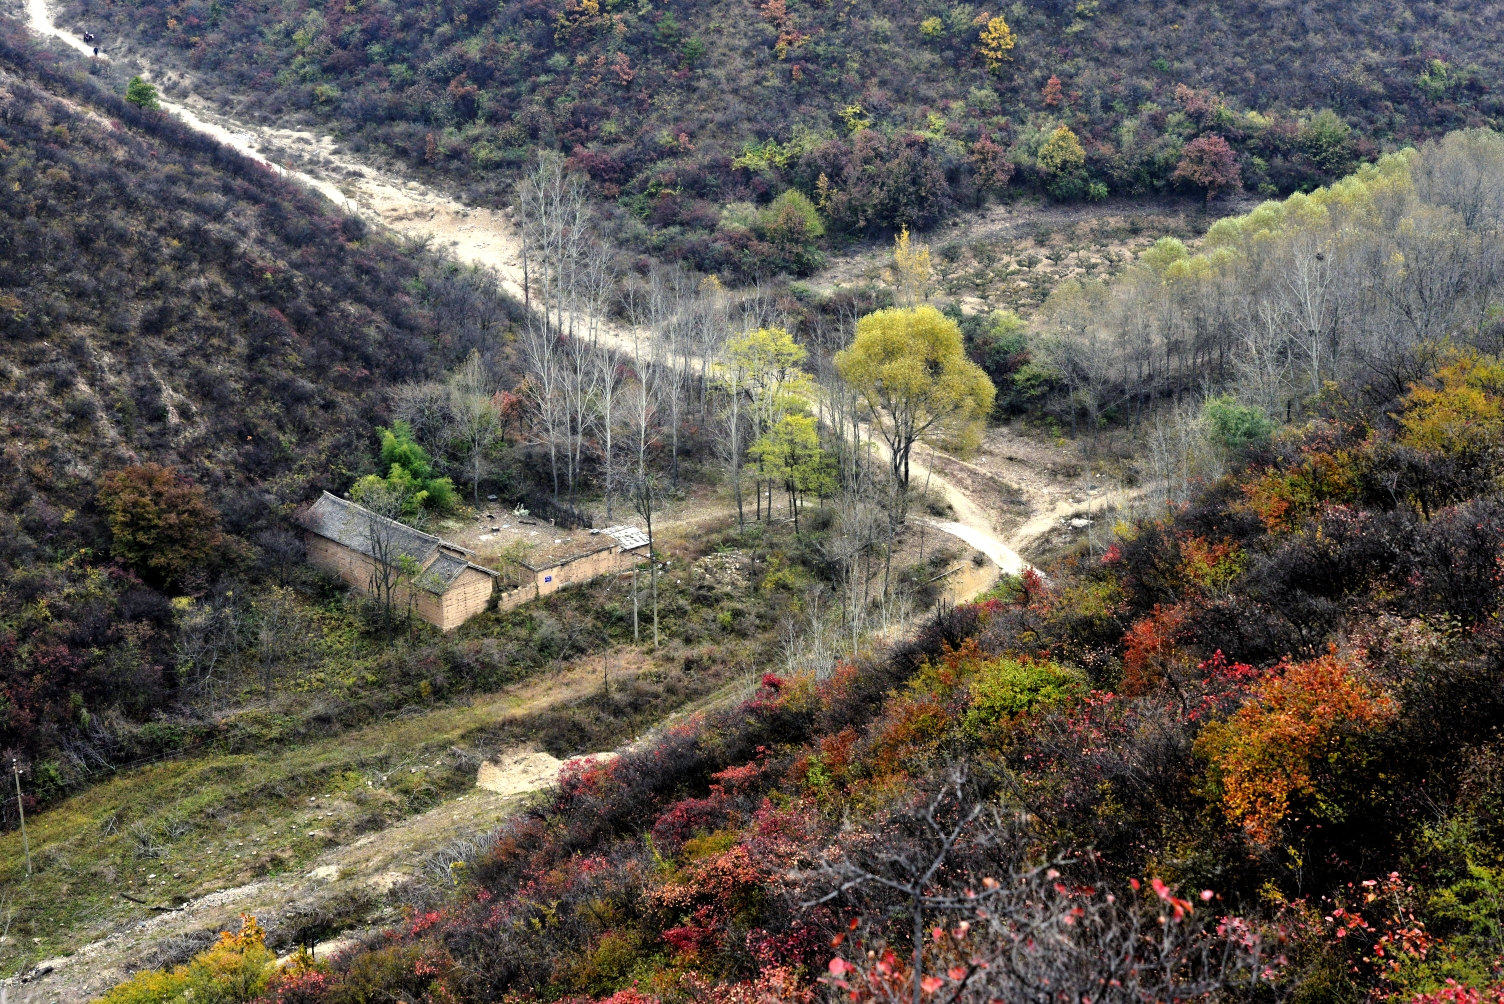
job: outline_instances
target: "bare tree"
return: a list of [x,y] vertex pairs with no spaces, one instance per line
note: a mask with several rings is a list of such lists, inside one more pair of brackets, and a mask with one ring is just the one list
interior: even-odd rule
[[1245,297],[1242,304],[1242,315],[1237,326],[1240,337],[1240,349],[1234,362],[1241,398],[1262,408],[1270,415],[1277,413],[1279,400],[1285,395],[1292,358],[1289,338],[1279,319],[1273,303],[1268,300]]
[[394,615],[404,583],[404,575],[401,559],[406,555],[403,546],[408,538],[407,529],[400,521],[408,500],[383,480],[372,485],[359,496],[361,526],[359,530],[365,551],[369,558],[367,592],[377,606],[385,634],[390,642]]
[[587,206],[579,179],[564,170],[562,157],[544,151],[516,188],[518,221],[524,236],[529,306],[536,298],[536,308],[527,312],[524,334],[524,355],[528,373],[527,390],[541,440],[549,452],[554,501],[558,503],[561,458],[567,463],[566,478],[573,485],[575,446],[583,432],[570,407],[579,397],[570,393],[579,385],[570,381],[574,368],[566,351],[573,324],[580,280],[581,256],[589,242]]
[[523,351],[527,375],[524,388],[525,396],[533,415],[534,429],[533,441],[545,446],[549,453],[553,499],[557,503],[560,488],[559,459],[564,414],[563,373],[559,340],[541,319],[531,319],[524,330]]
[[1426,143],[1412,162],[1411,171],[1419,197],[1429,203],[1450,208],[1459,214],[1463,226],[1471,230],[1497,230],[1504,227],[1504,187],[1499,179],[1504,178],[1504,138],[1491,129],[1469,129],[1450,133],[1440,140]]
[[669,476],[677,485],[679,473],[679,437],[682,425],[682,411],[687,375],[690,368],[688,352],[695,299],[694,285],[688,273],[679,268],[655,268],[649,276],[647,299],[649,331],[651,335],[651,360],[658,373],[658,397],[666,412],[665,418],[669,436]]
[[[1008,815],[984,798],[964,769],[956,769],[939,790],[886,815],[870,828],[848,830],[817,867],[790,876],[806,907],[842,903],[856,908],[855,945],[830,963],[831,982],[842,997],[899,1004],[923,1004],[924,1000],[985,1004],[998,1000],[1036,1004],[1135,1004],[1189,1000],[1238,983],[1253,985],[1277,976],[1277,960],[1267,959],[1260,933],[1242,919],[1215,916],[1210,891],[1188,899],[1157,880],[1112,893],[1092,870],[1090,860],[1040,860],[1030,852],[1039,839],[1022,815]],[[892,947],[906,948],[907,963]]]
[[1101,302],[1085,302],[1082,287],[1064,283],[1041,310],[1036,333],[1054,365],[1056,403],[1091,426],[1116,401],[1129,401],[1135,427],[1161,403],[1224,388],[1271,414],[1293,417],[1296,409],[1336,381],[1382,402],[1392,399],[1433,369],[1445,343],[1478,344],[1493,330],[1504,284],[1504,139],[1486,130],[1470,130],[1381,161],[1342,186],[1264,206],[1250,216],[1220,221],[1209,233],[1199,256],[1167,237],[1145,252]]
[[602,465],[602,484],[607,522],[614,520],[614,503],[620,487],[621,475],[618,464],[618,447],[616,433],[622,418],[621,398],[626,388],[623,381],[623,368],[615,354],[602,348],[593,355],[593,395],[597,403],[598,450]]
[[745,392],[745,372],[732,360],[722,365],[721,397],[723,404],[720,418],[721,436],[717,437],[717,443],[731,483],[736,507],[739,533],[745,530],[745,522],[742,477],[742,461],[746,446],[744,436],[745,414],[744,402]]
[[[658,383],[650,368],[644,367],[636,374],[636,378],[624,388],[622,395],[629,436],[626,445],[630,451],[633,508],[645,519],[649,541],[649,560],[654,640],[654,648],[659,644],[657,577],[658,566],[654,549],[654,531],[652,519],[661,488],[648,462],[649,449],[659,430]],[[634,345],[634,358],[642,358]],[[636,592],[634,579],[634,611]],[[634,613],[634,640],[636,634]]]
[[398,389],[393,399],[393,416],[395,420],[407,422],[412,431],[414,441],[432,458],[439,461],[446,455],[454,420],[451,409],[452,395],[450,388],[440,382],[404,385]]
[[1045,343],[1050,362],[1071,391],[1067,401],[1074,433],[1077,411],[1084,410],[1093,454],[1104,411],[1112,404],[1110,393],[1117,388],[1115,378],[1121,371],[1118,344],[1104,329],[1106,289],[1100,282],[1069,283],[1061,288],[1060,296],[1051,298],[1046,322],[1054,336]]
[[472,485],[472,501],[476,506],[479,502],[479,482],[489,473],[492,452],[501,435],[501,426],[489,377],[477,351],[473,351],[450,378],[449,391],[450,438],[458,445],[465,475]]
[[230,585],[219,589],[208,598],[191,602],[179,610],[175,652],[178,671],[185,683],[208,699],[212,713],[218,693],[228,679],[228,671],[236,654],[243,648],[246,623],[244,606],[234,587]]
[[288,663],[296,660],[300,652],[306,651],[305,626],[291,591],[284,587],[274,586],[255,602],[255,647],[260,678],[266,699],[271,700],[279,671],[284,670]]

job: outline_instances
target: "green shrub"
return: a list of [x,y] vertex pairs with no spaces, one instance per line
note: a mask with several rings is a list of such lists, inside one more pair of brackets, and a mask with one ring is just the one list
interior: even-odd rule
[[[355,501],[372,500],[379,494],[388,493],[401,500],[401,508],[405,516],[414,516],[426,510],[442,513],[452,511],[457,503],[457,493],[449,477],[435,477],[431,460],[425,450],[414,441],[410,424],[397,420],[390,428],[381,428],[381,463],[389,470],[385,477],[373,474],[362,478],[352,487],[350,495]],[[383,506],[372,505],[379,511]]]
[[1052,662],[1021,661],[1009,658],[1002,658],[983,665],[970,682],[971,706],[965,717],[965,729],[974,734],[989,732],[997,726],[1038,710],[1076,700],[1086,689],[1085,679],[1076,671]]
[[771,204],[763,216],[764,225],[770,228],[774,226],[782,215],[786,207],[790,207],[803,219],[805,232],[810,238],[819,238],[825,235],[825,227],[818,210],[812,201],[801,191],[791,188],[779,195]]
[[1230,394],[1207,399],[1204,404],[1202,413],[1207,425],[1209,437],[1214,444],[1228,451],[1235,451],[1268,440],[1276,425],[1260,408],[1237,404]]
[[133,76],[129,82],[124,96],[125,100],[144,109],[161,109],[156,88],[139,76]]

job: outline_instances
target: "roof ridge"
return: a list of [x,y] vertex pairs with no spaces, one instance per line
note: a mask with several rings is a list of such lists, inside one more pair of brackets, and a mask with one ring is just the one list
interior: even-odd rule
[[327,490],[323,490],[323,495],[333,500],[337,503],[360,511],[401,529],[432,541],[437,545],[443,546],[447,543],[437,536],[418,529],[410,525],[375,512],[349,499],[334,495]]

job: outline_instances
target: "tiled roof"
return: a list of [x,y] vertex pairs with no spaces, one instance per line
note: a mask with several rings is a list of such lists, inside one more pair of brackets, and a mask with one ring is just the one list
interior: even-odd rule
[[441,539],[379,515],[357,504],[325,492],[307,511],[303,519],[304,526],[311,531],[373,558],[377,549],[386,551],[388,562],[410,557],[423,566],[439,548]]
[[640,528],[630,525],[619,525],[603,529],[598,532],[615,540],[619,546],[625,550],[634,550],[639,547],[646,546],[649,542],[647,534]]
[[325,492],[303,515],[302,522],[306,529],[374,559],[378,549],[386,552],[387,560],[394,563],[407,556],[425,569],[416,581],[419,587],[436,594],[443,594],[451,587],[465,568],[470,567],[496,578],[499,573],[468,561],[463,557],[443,551],[442,547],[465,551],[434,536],[376,514],[355,503]]
[[432,563],[416,580],[419,587],[436,594],[443,594],[455,581],[463,570],[471,564],[464,559],[441,551]]

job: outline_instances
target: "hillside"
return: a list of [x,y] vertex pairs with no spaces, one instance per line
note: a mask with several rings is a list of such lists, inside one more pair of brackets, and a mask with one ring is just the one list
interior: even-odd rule
[[[185,740],[179,727],[140,728],[204,681],[181,675],[184,611],[169,606],[170,595],[220,596],[227,581],[277,582],[301,559],[301,546],[287,519],[293,507],[321,488],[341,489],[373,460],[372,426],[384,420],[394,384],[441,372],[471,348],[466,310],[478,292],[462,272],[393,242],[158,112],[138,110],[36,50],[9,26],[0,38],[5,114],[0,124],[0,208],[8,237],[0,246],[0,414],[6,433],[0,481],[5,523],[0,538],[0,674],[6,696],[0,746],[25,760],[47,750],[41,785],[155,753]],[[146,471],[159,464],[187,522],[135,553],[112,532],[101,491],[112,471]]]
[[820,226],[756,210],[791,185],[812,200],[837,232],[923,227],[992,196],[1044,191],[1059,199],[1232,188],[1277,195],[1336,179],[1358,159],[1453,128],[1497,123],[1501,11],[1488,4],[1389,5],[1352,1],[1316,6],[1103,2],[1016,4],[1000,11],[968,4],[676,2],[668,6],[541,0],[486,6],[451,2],[420,10],[373,2],[331,12],[310,4],[203,4],[195,0],[71,0],[59,7],[59,23],[96,32],[107,54],[148,56],[160,72],[185,71],[193,88],[247,121],[276,121],[328,130],[352,151],[388,156],[481,204],[505,201],[511,180],[536,149],[559,150],[590,175],[624,242],[737,280],[780,271],[807,272],[819,261],[806,250]]
[[[1504,373],[1498,327],[1504,136],[1477,129],[1385,156],[1334,185],[1218,221],[1198,254],[1165,237],[1092,301],[1079,283],[1059,286],[1040,313],[1052,363],[1090,426],[1078,438],[1087,458],[1110,423],[1098,409],[1135,388],[1115,385],[1134,330],[1116,311],[1211,302],[1243,303],[1253,321],[1222,311],[1232,332],[1264,331],[1224,352],[1238,394],[1163,397],[1144,424],[1144,493],[1110,528],[1059,550],[1048,568],[1005,579],[974,602],[939,611],[915,632],[763,671],[755,693],[681,721],[609,759],[572,764],[554,789],[453,864],[447,893],[417,899],[403,923],[367,932],[336,957],[275,963],[252,925],[174,970],[141,975],[106,996],[114,1004],[218,991],[235,972],[240,1000],[322,1003],[380,999],[637,1004],[988,1002],[1315,1001],[1470,1004],[1499,998],[1504,844],[1498,727],[1504,712],[1500,561],[1504,559]],[[1319,288],[1370,322],[1355,334],[1335,307],[1328,328],[1256,325],[1293,287],[1291,272],[1338,256],[1343,269]],[[829,549],[863,500],[846,496],[808,544]],[[943,326],[942,314],[923,306],[868,316]],[[1014,346],[1022,336],[1005,316],[975,334]],[[1271,358],[1285,362],[1260,385],[1240,367]],[[1425,310],[1408,311],[1407,289],[1427,294]],[[1284,423],[1269,405],[1298,394]],[[1390,322],[1379,306],[1430,327]],[[1171,341],[1150,330],[1156,356]],[[1322,339],[1301,361],[1302,339]],[[1094,385],[1089,360],[1106,357]]]
[[[503,387],[514,386],[517,304],[498,293],[493,280],[375,229],[159,113],[123,102],[79,61],[58,60],[9,27],[0,33],[0,206],[9,238],[0,242],[0,408],[5,428],[0,576],[0,748],[20,766],[29,836],[22,839],[14,797],[0,801],[0,968],[13,977],[40,961],[86,949],[62,994],[97,991],[141,968],[181,960],[205,943],[202,930],[237,905],[254,908],[279,945],[400,916],[400,906],[438,881],[424,863],[445,844],[481,834],[517,804],[474,789],[480,763],[505,751],[542,750],[561,758],[613,747],[719,691],[775,652],[807,560],[780,526],[753,540],[728,539],[726,507],[689,481],[657,511],[659,554],[683,568],[717,547],[734,550],[727,582],[703,571],[641,595],[644,622],[664,631],[663,648],[635,645],[637,603],[613,577],[503,615],[490,610],[450,635],[404,621],[397,635],[370,604],[305,565],[295,508],[324,489],[344,493],[359,476],[381,470],[378,433],[415,394],[426,394],[438,461],[460,478],[443,412],[456,366]],[[517,505],[547,476],[547,461],[518,448],[517,433],[487,454],[477,494],[506,490]],[[478,535],[466,510],[440,517],[454,538]],[[686,462],[703,461],[706,447],[686,431]],[[346,870],[342,881],[306,876],[308,869]],[[755,588],[781,567],[784,585]],[[171,915],[177,927],[136,925]]]
[[[55,18],[109,58],[64,57],[0,21],[0,749],[18,767],[0,825],[0,998],[140,1004],[460,1004],[1499,1004],[1504,1001],[1504,151],[1499,5],[1218,6],[1086,0],[993,8],[801,0],[516,0],[498,5],[231,0],[60,0]],[[413,615],[421,568],[400,555],[354,588],[306,562],[299,506],[323,490],[348,496],[494,567],[502,590],[450,632]],[[642,561],[601,574],[542,555],[608,555],[620,523],[643,531]]]
[[[1046,978],[1102,1000],[1197,999],[1214,990],[1234,999],[1452,1001],[1447,979],[1475,988],[1494,987],[1499,887],[1497,724],[1504,709],[1497,622],[1499,362],[1462,354],[1409,395],[1395,416],[1344,408],[1247,453],[1237,471],[1161,517],[1137,523],[1102,557],[1065,563],[934,620],[916,642],[844,664],[829,678],[765,676],[755,698],[691,721],[617,760],[566,772],[556,793],[468,859],[457,894],[327,964],[294,966],[272,980],[263,1000],[417,999],[646,1002],[815,1001],[829,984],[860,1001],[936,1000],[1055,999],[1023,995]],[[1492,409],[1489,444],[1455,432],[1456,407],[1434,390],[1467,385]],[[1416,478],[1388,476],[1397,452],[1414,457]],[[247,950],[195,963],[240,959],[267,978],[265,964]],[[1449,490],[1424,508],[1425,479],[1443,479]],[[161,986],[207,985],[191,966]],[[140,980],[107,999],[134,998]]]

